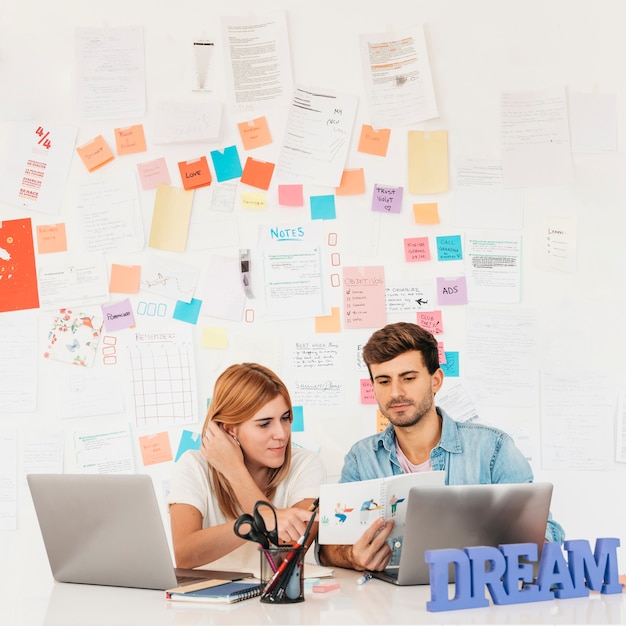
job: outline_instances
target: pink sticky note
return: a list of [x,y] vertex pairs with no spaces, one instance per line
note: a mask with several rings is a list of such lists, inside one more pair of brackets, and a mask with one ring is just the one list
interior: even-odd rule
[[417,237],[411,238],[404,239],[405,260],[408,262],[418,262],[429,261],[431,260],[431,256],[428,237]]
[[446,364],[447,361],[443,342],[438,342],[438,347],[439,363],[442,364]]
[[421,311],[417,313],[416,324],[435,335],[438,334],[443,334],[444,331],[442,317],[442,312],[440,309],[435,311]]
[[137,168],[141,185],[143,190],[148,190],[155,189],[161,184],[166,185],[170,185],[171,181],[165,158],[158,158],[154,160],[137,164]]
[[370,379],[360,379],[360,400],[361,404],[376,404],[377,402],[374,394],[373,385]]
[[295,206],[300,207],[304,205],[303,196],[303,186],[300,184],[283,184],[278,186],[278,197],[279,205],[284,206]]

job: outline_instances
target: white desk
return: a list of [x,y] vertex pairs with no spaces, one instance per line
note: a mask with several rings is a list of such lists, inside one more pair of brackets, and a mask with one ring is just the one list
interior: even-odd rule
[[0,623],[7,626],[184,626],[244,624],[274,624],[279,625],[312,624],[332,625],[375,624],[626,624],[626,594],[610,595],[591,594],[588,598],[564,600],[433,613],[426,610],[426,601],[431,598],[428,586],[397,587],[374,579],[363,585],[357,585],[358,572],[337,569],[334,581],[341,583],[340,589],[322,594],[307,590],[305,602],[289,605],[267,605],[254,598],[231,605],[213,605],[167,602],[162,591],[143,590],[57,583],[40,575],[38,581],[28,584],[24,581],[4,581],[0,593]]

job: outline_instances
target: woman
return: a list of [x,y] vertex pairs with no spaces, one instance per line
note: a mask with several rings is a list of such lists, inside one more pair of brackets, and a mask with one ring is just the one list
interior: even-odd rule
[[[309,509],[326,477],[321,458],[309,450],[291,447],[292,406],[288,391],[283,382],[270,369],[254,363],[231,365],[218,377],[203,428],[202,449],[187,451],[176,464],[171,482],[169,505],[173,545],[176,565],[182,568],[193,568],[210,563],[216,569],[257,570],[259,563],[258,544],[238,538],[233,531],[234,520],[243,512],[252,514],[255,503],[260,500],[271,501],[276,508],[280,543],[294,543],[302,535],[311,516]],[[274,521],[266,519],[269,529]]]

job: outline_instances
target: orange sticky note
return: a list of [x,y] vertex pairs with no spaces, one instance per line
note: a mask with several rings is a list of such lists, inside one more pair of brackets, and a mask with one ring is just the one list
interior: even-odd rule
[[67,251],[67,247],[66,228],[64,223],[38,226],[36,230],[38,253],[40,254]]
[[127,294],[138,293],[140,286],[141,266],[137,265],[130,266],[126,266],[113,263],[111,269],[109,288],[110,293],[125,293]]
[[142,460],[145,466],[172,461],[173,459],[168,432],[162,432],[156,434],[143,436],[139,437]]
[[389,423],[389,421],[380,411],[380,409],[376,409],[376,432],[379,433],[385,430]]
[[77,148],[77,151],[88,171],[92,172],[114,159],[114,155],[102,135],[99,135],[91,141]]
[[190,190],[211,185],[212,179],[211,174],[206,156],[203,156],[195,160],[178,162],[178,164],[183,186],[185,190]]
[[413,210],[415,222],[421,224],[440,224],[440,218],[438,212],[438,203],[421,203],[413,205]]
[[343,172],[339,187],[336,187],[335,195],[356,195],[365,193],[365,180],[363,168],[359,168],[355,169],[345,169]]
[[341,331],[341,319],[339,307],[331,307],[331,314],[327,316],[319,316],[315,317],[315,333],[335,333]]
[[123,155],[141,152],[145,152],[147,150],[145,137],[143,126],[142,124],[134,125],[133,126],[115,129],[115,135],[116,147],[118,155]]
[[248,157],[244,166],[240,182],[265,190],[267,190],[269,187],[275,166],[275,164],[270,162],[261,161]]
[[270,144],[272,140],[271,134],[265,117],[260,117],[252,120],[239,123],[238,127],[243,146],[245,150],[249,150]]
[[382,129],[374,130],[372,126],[364,124],[362,127],[357,151],[378,156],[386,157],[391,132],[390,129]]

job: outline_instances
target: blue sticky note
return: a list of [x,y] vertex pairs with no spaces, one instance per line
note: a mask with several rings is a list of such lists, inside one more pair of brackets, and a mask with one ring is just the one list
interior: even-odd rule
[[238,153],[237,147],[234,145],[224,149],[223,152],[216,150],[211,151],[210,154],[216,174],[217,181],[220,182],[241,177],[242,173],[242,168]]
[[303,407],[301,406],[292,406],[293,411],[292,432],[303,432],[304,428]]
[[191,432],[193,431],[183,430],[175,458],[176,462],[184,452],[188,450],[196,450],[200,449],[201,445],[201,437],[199,433]]
[[311,196],[310,199],[311,219],[336,219],[335,199],[335,195],[320,195],[318,196]]
[[446,377],[459,377],[459,352],[452,352],[444,351],[446,359],[446,363],[439,364],[442,370],[443,370]]
[[462,252],[461,235],[454,235],[452,236],[439,236],[436,238],[437,244],[437,253],[439,261],[463,260]]
[[191,302],[176,301],[173,317],[175,319],[193,324],[197,323],[198,318],[203,300],[192,298]]

